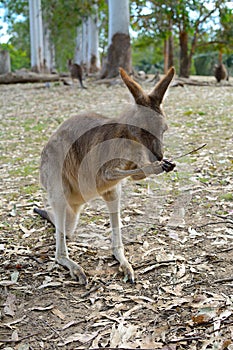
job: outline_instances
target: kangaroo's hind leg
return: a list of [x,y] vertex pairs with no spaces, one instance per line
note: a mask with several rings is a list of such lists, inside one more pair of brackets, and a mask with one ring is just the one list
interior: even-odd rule
[[[66,213],[66,237],[71,238],[72,238],[74,232],[78,223],[80,215],[81,208],[80,206],[71,208],[72,207],[67,206]],[[36,207],[32,210],[37,214],[38,214],[44,219],[50,223],[54,226],[55,226],[55,221],[54,214],[52,210],[44,210]]]
[[112,231],[112,245],[113,253],[115,257],[120,263],[120,267],[123,271],[126,277],[130,282],[134,283],[134,272],[132,267],[129,263],[125,256],[124,252],[124,248],[121,235],[121,231],[120,224],[121,226],[120,215],[120,201],[121,189],[120,184],[114,188],[104,193],[102,196],[105,201],[109,211],[111,225]]
[[68,204],[64,198],[64,200],[60,198],[59,200],[55,200],[51,201],[51,204],[54,216],[54,222],[56,230],[56,261],[61,265],[69,269],[70,275],[74,278],[78,278],[81,284],[87,284],[87,279],[82,267],[75,262],[71,259],[69,257],[68,251],[66,243],[66,235],[72,235],[76,227],[77,221],[78,221],[79,211],[79,207],[70,208]]

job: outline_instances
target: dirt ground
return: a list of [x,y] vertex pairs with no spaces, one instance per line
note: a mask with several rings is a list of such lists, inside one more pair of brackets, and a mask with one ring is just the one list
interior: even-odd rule
[[[177,350],[233,349],[233,175],[233,130],[232,126],[233,108],[233,87],[217,85],[172,87],[164,103],[169,128],[165,136],[165,158],[176,157],[200,146],[206,144],[200,151],[176,160],[177,168],[175,172],[136,182],[128,181],[123,183],[122,204],[123,235],[126,253],[135,270],[136,284],[125,282],[111,253],[110,246],[110,229],[107,211],[102,200],[96,200],[85,206],[74,241],[67,243],[71,257],[80,263],[86,272],[89,282],[87,286],[82,286],[70,277],[68,271],[56,264],[54,258],[55,244],[53,227],[34,214],[33,206],[43,207],[45,193],[40,189],[38,171],[41,151],[48,138],[63,120],[84,110],[93,110],[111,117],[118,115],[130,101],[129,95],[123,86],[97,85],[94,81],[86,80],[87,90],[55,83],[47,87],[43,84],[0,85],[1,148],[0,265],[0,350],[126,348]],[[143,87],[148,91],[152,88],[151,83],[144,82]]]

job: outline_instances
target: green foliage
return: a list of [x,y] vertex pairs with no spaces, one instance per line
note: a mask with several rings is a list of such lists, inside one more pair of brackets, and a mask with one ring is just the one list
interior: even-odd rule
[[159,70],[161,73],[163,70],[163,54],[161,49],[162,45],[161,44],[161,40],[156,41],[152,38],[148,36],[144,35],[139,35],[139,37],[133,40],[132,45],[132,62],[134,67],[138,70],[142,70],[148,73],[154,73]]
[[[218,55],[219,55],[218,51],[212,51],[214,52],[209,51],[210,52],[195,55],[194,58],[195,74],[199,75],[210,76],[214,74],[214,68],[215,66],[218,62]],[[225,65],[230,75],[232,75],[233,71],[233,55],[225,54],[223,56],[223,62]]]
[[[180,60],[179,36],[182,31],[188,32],[188,54],[191,72],[204,75],[213,73],[213,67],[215,59],[215,53],[219,50],[226,54],[227,66],[231,66],[232,59],[231,54],[233,46],[233,13],[226,0],[213,0],[211,10],[206,0],[169,0],[165,2],[161,0],[131,0],[130,4],[131,12],[131,27],[137,37],[132,40],[132,59],[134,67],[152,73],[156,70],[163,71],[164,40],[173,34],[174,42],[174,62],[177,67]],[[67,58],[73,58],[75,49],[76,27],[81,24],[83,19],[93,12],[94,4],[98,4],[100,21],[99,34],[101,51],[104,55],[107,51],[108,29],[108,8],[106,0],[42,0],[43,19],[51,30],[51,39],[55,46],[57,68],[61,71],[66,69]],[[12,70],[24,67],[29,67],[30,53],[29,12],[28,0],[3,0],[0,5],[6,10],[5,17],[9,28],[8,32],[11,36],[10,43]],[[213,22],[219,25],[213,28]],[[193,61],[190,59],[195,55]]]
[[30,60],[26,51],[22,49],[18,49],[12,45],[10,44],[0,44],[0,48],[8,50],[10,54],[11,64],[11,70],[14,71],[21,68],[30,68]]
[[[213,24],[219,15],[222,28],[225,24],[225,32],[227,31],[229,37],[232,36],[231,29],[232,31],[232,11],[227,8],[227,0],[213,0],[211,8],[210,8],[205,0],[198,1],[194,0],[169,0],[165,2],[161,0],[154,0],[146,1],[136,0],[132,2],[133,4],[134,12],[132,15],[132,19],[133,29],[136,30],[145,36],[149,35],[156,40],[161,39],[160,45],[162,45],[162,41],[173,34],[175,36],[180,39],[180,52],[181,50],[180,63],[181,67],[185,65],[184,69],[179,70],[185,72],[185,71],[194,72],[194,67],[192,64],[192,58],[198,45],[211,40],[211,34],[213,37]],[[185,37],[188,39],[187,46],[181,44]],[[145,7],[147,7],[147,11],[145,11]],[[205,52],[208,50],[207,46]]]
[[232,52],[233,46],[233,25],[232,27],[233,19],[233,9],[231,9],[225,6],[220,11],[220,27],[216,32],[215,40],[219,42],[218,49],[224,52],[228,53]]

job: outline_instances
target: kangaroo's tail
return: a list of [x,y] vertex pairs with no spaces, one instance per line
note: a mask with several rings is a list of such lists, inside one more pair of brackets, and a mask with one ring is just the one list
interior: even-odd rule
[[46,210],[42,210],[36,207],[33,209],[34,214],[35,213],[38,214],[44,219],[53,225],[54,225],[49,216]]

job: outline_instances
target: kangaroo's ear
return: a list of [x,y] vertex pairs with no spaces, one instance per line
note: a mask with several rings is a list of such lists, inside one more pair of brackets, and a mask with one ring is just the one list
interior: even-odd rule
[[168,87],[172,80],[175,74],[175,68],[173,67],[171,67],[168,72],[162,80],[160,80],[153,90],[150,92],[149,96],[152,100],[152,101],[158,105],[160,105],[162,102],[165,94],[168,88]]
[[131,78],[126,72],[123,68],[119,68],[119,71],[122,79],[129,90],[133,96],[135,100],[136,104],[138,104],[144,106],[148,106],[150,103],[150,101],[147,94],[146,95],[140,85]]

